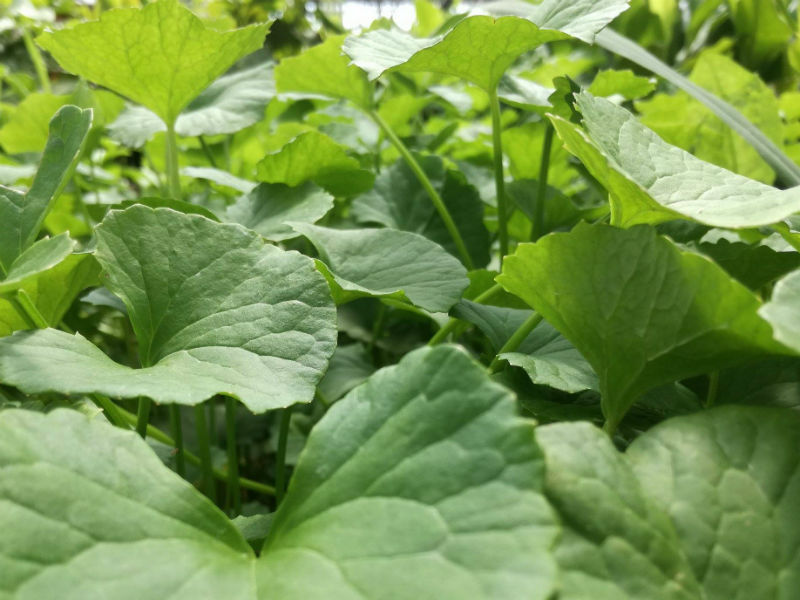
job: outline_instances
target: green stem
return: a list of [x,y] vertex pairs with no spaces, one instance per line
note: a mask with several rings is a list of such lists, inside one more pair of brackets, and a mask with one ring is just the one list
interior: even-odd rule
[[173,404],[169,406],[170,426],[173,434],[174,444],[172,444],[175,449],[175,461],[176,471],[181,477],[185,477],[186,472],[185,465],[185,451],[183,441],[181,414],[179,405]]
[[179,173],[178,158],[177,139],[173,123],[167,125],[167,130],[165,139],[166,143],[166,163],[168,190],[169,195],[176,200],[180,200],[181,196]]
[[545,210],[550,158],[554,133],[554,127],[548,122],[546,125],[545,135],[542,147],[542,151],[534,217],[531,229],[530,240],[534,241],[538,240],[544,233],[544,228]]
[[140,397],[138,401],[136,431],[142,438],[146,438],[147,427],[149,420],[149,416],[152,404],[152,399],[145,397]]
[[236,413],[237,407],[236,400],[226,396],[225,401],[226,429],[226,444],[228,468],[228,493],[232,497],[234,506],[234,512],[238,515],[241,511],[241,493],[239,483],[238,459],[236,441]]
[[19,314],[34,328],[42,329],[50,327],[48,322],[39,311],[30,297],[24,290],[20,289],[14,296],[8,296],[12,304]]
[[493,151],[494,169],[496,192],[497,197],[498,229],[500,249],[500,265],[502,269],[503,259],[508,253],[507,207],[504,186],[503,154],[501,133],[502,133],[500,105],[496,87],[489,91],[489,101],[492,123]]
[[211,151],[210,148],[202,135],[198,135],[197,137],[204,153],[209,162],[213,168],[217,168],[217,164]]
[[614,419],[606,419],[603,425],[603,431],[611,438],[613,438],[619,424],[620,418]]
[[211,459],[210,445],[206,420],[205,410],[203,404],[198,404],[194,406],[195,424],[201,469],[203,475],[202,486],[206,495],[216,504],[216,486],[213,477],[213,469]]
[[[429,346],[433,346],[440,343],[449,335],[454,332],[461,323],[461,320],[456,318],[451,318],[448,322],[437,331],[431,338],[428,343]],[[496,284],[475,298],[473,302],[478,303],[482,303],[487,301],[502,290],[502,286],[500,284]]]
[[45,63],[41,53],[34,42],[29,29],[26,27],[22,27],[22,35],[24,44],[29,57],[33,65],[42,91],[48,94],[52,93],[49,77]]
[[709,374],[709,385],[707,395],[705,402],[705,408],[711,408],[715,403],[718,394],[719,384],[719,378],[720,376],[719,371],[714,371]]
[[372,110],[367,113],[375,122],[399,152],[419,181],[429,196],[450,235],[453,240],[465,266],[470,270],[475,269],[472,259],[450,213],[441,197],[422,168],[408,149],[391,128],[376,111]]
[[290,406],[282,410],[280,417],[278,443],[277,447],[275,479],[276,499],[278,506],[282,502],[286,489],[286,452],[289,429],[291,418],[292,407]]
[[495,373],[499,371],[503,359],[500,358],[500,354],[515,351],[542,320],[544,318],[538,313],[533,313],[514,333],[501,348],[491,363],[489,369],[491,373]]
[[[240,476],[239,481],[241,488],[252,490],[270,496],[275,496],[275,489],[271,486],[246,478]],[[148,425],[147,430],[147,436],[166,445],[175,447],[176,443],[170,436],[152,425]],[[136,416],[118,406],[117,409],[127,423],[133,425],[136,421]],[[184,452],[186,461],[196,466],[201,466],[201,458],[188,451]],[[228,477],[227,473],[214,469],[213,476],[222,481],[227,481]]]
[[101,394],[94,394],[93,397],[95,401],[103,410],[110,421],[116,426],[125,429],[129,429],[129,424],[120,410],[108,397]]

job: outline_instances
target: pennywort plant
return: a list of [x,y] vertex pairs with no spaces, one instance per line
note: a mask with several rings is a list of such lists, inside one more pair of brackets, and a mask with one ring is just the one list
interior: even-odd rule
[[[31,30],[16,32],[31,63],[1,89],[0,248],[0,599],[58,598],[303,600],[438,599],[792,600],[800,597],[800,393],[800,241],[797,188],[776,187],[797,169],[794,40],[743,26],[741,3],[671,9],[663,3],[591,2],[492,2],[467,15],[450,15],[420,0],[413,34],[379,21],[367,31],[345,32],[321,11],[309,22],[246,2],[230,6],[158,0],[146,6],[70,14],[76,22],[53,26],[35,39],[46,54],[30,53]],[[603,48],[619,48],[691,94],[677,91],[592,45],[598,33]],[[674,54],[654,47],[647,31],[672,23]],[[787,16],[763,2],[753,9],[770,24]],[[764,60],[786,59],[774,72]],[[672,75],[691,66],[686,81]]]

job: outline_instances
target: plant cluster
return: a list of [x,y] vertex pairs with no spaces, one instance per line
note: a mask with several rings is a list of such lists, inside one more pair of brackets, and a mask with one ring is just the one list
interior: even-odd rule
[[143,7],[12,4],[0,35],[5,61],[0,74],[0,458],[0,599],[322,599],[796,600],[800,598],[800,225],[800,46],[796,5],[762,1],[499,0],[460,15],[419,0],[412,33],[380,19],[364,32],[346,32],[320,11],[307,20],[295,5],[275,27],[258,3],[155,1]]

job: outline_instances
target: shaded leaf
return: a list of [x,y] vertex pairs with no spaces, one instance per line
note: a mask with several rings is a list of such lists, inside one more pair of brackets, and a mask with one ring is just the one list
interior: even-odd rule
[[759,310],[759,314],[771,325],[776,340],[800,353],[800,271],[794,271],[775,284],[771,299]]

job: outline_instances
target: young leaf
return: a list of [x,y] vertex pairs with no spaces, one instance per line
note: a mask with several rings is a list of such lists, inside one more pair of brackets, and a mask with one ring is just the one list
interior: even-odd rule
[[53,267],[65,259],[73,250],[75,242],[69,238],[68,234],[64,233],[55,237],[41,239],[21,254],[11,265],[9,270],[4,279],[0,279],[0,294],[9,292],[20,288],[43,272]]
[[697,254],[682,252],[666,238],[658,237],[653,229],[644,225],[625,230],[602,225],[583,225],[569,233],[547,235],[535,244],[522,244],[506,262],[498,280],[507,290],[523,298],[580,350],[599,376],[603,411],[613,429],[634,401],[646,391],[664,383],[729,366],[759,355],[789,353],[789,349],[773,341],[769,325],[756,314],[761,302],[752,293],[709,260]]
[[5,114],[6,120],[0,130],[0,143],[7,154],[19,154],[29,152],[41,152],[46,144],[49,131],[48,125],[54,114],[69,101],[69,96],[40,93],[31,93],[15,106],[11,107]]
[[417,234],[389,229],[338,230],[293,222],[293,227],[309,239],[320,253],[321,267],[327,278],[346,292],[340,302],[364,296],[390,297],[404,299],[419,307],[432,312],[446,312],[460,297],[469,284],[464,268],[458,260],[436,244]]
[[325,188],[332,194],[343,196],[358,194],[370,189],[374,182],[374,176],[370,171],[362,169],[358,160],[348,155],[344,147],[336,143],[329,137],[316,131],[309,131],[299,135],[276,152],[265,156],[258,164],[258,180],[270,183],[284,183],[290,186],[296,186],[310,180]]
[[3,233],[0,237],[0,273],[8,273],[16,259],[33,244],[38,235],[45,217],[57,195],[65,184],[76,163],[84,140],[90,128],[92,117],[92,110],[82,110],[74,106],[65,106],[57,112],[50,122],[50,134],[36,175],[31,188],[25,195],[10,189],[0,187],[0,221],[3,227]]
[[255,231],[267,239],[274,241],[282,241],[300,235],[287,223],[292,222],[314,223],[325,215],[333,206],[333,197],[312,183],[306,183],[294,188],[281,184],[272,184],[262,183],[246,195],[239,198],[233,205],[229,206],[223,216],[225,221],[240,224]]
[[630,444],[627,456],[646,494],[670,516],[676,528],[684,551],[709,600],[764,598],[795,598],[800,588],[800,530],[795,511],[800,502],[800,418],[794,411],[763,407],[728,406],[688,416],[671,419],[657,426]]
[[800,210],[800,188],[780,190],[707,163],[676,147],[668,144],[638,121],[631,113],[607,100],[594,97],[587,93],[576,94],[577,104],[582,115],[585,131],[559,117],[551,117],[552,121],[568,150],[580,158],[587,168],[611,193],[613,222],[625,227],[640,223],[658,223],[677,218],[687,218],[710,226],[732,228],[746,228],[773,224]]
[[283,59],[275,70],[275,85],[279,93],[302,97],[344,99],[349,100],[364,110],[372,110],[372,87],[363,71],[359,68],[350,64],[350,60],[342,52],[342,43],[345,36],[330,36],[323,43],[308,49],[297,56]]
[[139,9],[125,9],[103,12],[99,21],[83,23],[71,28],[41,34],[36,41],[53,56],[65,70],[110,89],[152,110],[167,124],[174,124],[180,112],[211,83],[239,59],[261,47],[269,26],[265,24],[253,25],[232,31],[220,32],[208,27],[177,0],[159,0]]
[[125,302],[138,342],[143,369],[134,369],[114,363],[85,338],[50,329],[16,335],[0,340],[0,379],[31,393],[50,390],[68,394],[97,392],[114,397],[147,396],[157,401],[194,404],[218,393],[237,397],[255,413],[311,399],[336,344],[335,312],[326,283],[306,257],[265,244],[257,234],[236,225],[219,224],[202,217],[138,205],[121,212],[113,210],[97,229],[98,242],[96,256],[104,269],[106,286]]
[[534,444],[531,424],[517,417],[511,393],[489,380],[484,370],[456,347],[439,346],[411,352],[397,365],[380,371],[334,406],[312,432],[266,542],[257,569],[258,580],[278,598],[398,598],[477,599],[522,597],[542,600],[552,595],[555,574],[548,550],[554,540],[553,516],[541,497],[541,459]]
[[672,523],[642,489],[625,457],[615,449],[608,436],[598,429],[586,423],[548,425],[536,429],[536,439],[545,456],[545,494],[562,518],[564,529],[555,551],[560,573],[561,586],[558,597],[564,600],[701,600],[701,593]]
[[759,310],[759,314],[770,323],[776,340],[800,353],[800,271],[794,271],[775,284],[771,299]]

